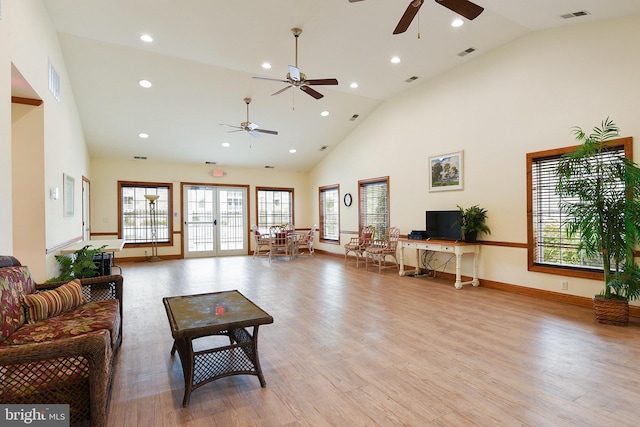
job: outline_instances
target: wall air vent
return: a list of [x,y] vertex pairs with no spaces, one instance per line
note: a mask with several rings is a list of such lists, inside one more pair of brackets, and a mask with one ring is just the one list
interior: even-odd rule
[[147,157],[145,156],[134,156],[134,159],[137,160],[147,160]]
[[476,49],[471,47],[467,49],[459,53],[458,52],[458,56],[463,57],[471,53],[475,52]]
[[586,16],[590,14],[588,11],[577,11],[579,12],[575,12],[562,15],[560,16],[564,19],[568,19],[577,17],[581,17]]
[[56,100],[60,103],[60,76],[49,59],[48,66],[48,86],[50,91]]
[[322,146],[321,146],[319,150],[320,151],[324,151],[329,147],[326,145]]
[[355,121],[359,116],[358,114],[354,114],[349,120],[351,121]]
[[269,169],[274,169],[275,167],[276,166],[267,165],[265,166],[264,167],[264,168]]
[[218,163],[214,161],[213,161],[205,161],[205,164],[210,165],[214,165]]
[[414,76],[411,77],[405,80],[406,81],[404,82],[411,83],[419,78],[420,77]]

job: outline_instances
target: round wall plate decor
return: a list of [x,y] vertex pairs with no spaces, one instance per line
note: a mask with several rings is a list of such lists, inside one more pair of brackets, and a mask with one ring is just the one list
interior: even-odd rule
[[346,193],[344,196],[344,203],[347,207],[351,206],[352,202],[352,197],[350,193]]

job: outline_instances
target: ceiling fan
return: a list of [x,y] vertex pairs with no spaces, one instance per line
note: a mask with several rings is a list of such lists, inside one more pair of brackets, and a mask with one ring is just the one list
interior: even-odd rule
[[325,96],[309,86],[316,85],[338,85],[338,81],[334,78],[322,79],[307,79],[305,74],[301,72],[298,66],[298,38],[302,31],[300,28],[293,28],[290,30],[294,33],[296,54],[295,59],[295,66],[290,65],[288,66],[289,72],[284,80],[259,77],[252,77],[255,79],[268,80],[286,83],[289,85],[271,95],[277,95],[292,87],[298,87],[303,91],[314,98],[319,99]]
[[244,131],[248,132],[251,136],[256,137],[260,137],[259,133],[262,133],[274,135],[278,135],[277,131],[262,129],[260,129],[258,125],[249,121],[249,105],[251,101],[251,98],[244,98],[244,102],[246,103],[247,115],[246,121],[241,123],[240,126],[229,125],[227,124],[219,124],[221,125],[237,129],[230,131],[226,132],[229,133]]
[[[435,0],[435,2],[470,20],[474,19],[484,11],[484,8],[468,0]],[[408,28],[417,14],[424,1],[425,0],[412,0],[397,25],[392,34],[397,34],[404,33]],[[363,0],[349,0],[349,2],[358,2]]]

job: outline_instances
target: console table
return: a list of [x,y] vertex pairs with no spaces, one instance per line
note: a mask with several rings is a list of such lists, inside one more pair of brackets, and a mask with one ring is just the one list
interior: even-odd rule
[[[399,239],[400,249],[400,256],[399,260],[400,264],[400,276],[405,276],[404,261],[404,249],[415,249],[416,253],[416,262],[418,265],[420,258],[420,250],[439,252],[454,254],[456,258],[456,276],[455,285],[456,289],[460,289],[464,284],[471,284],[478,287],[479,283],[477,272],[479,249],[480,245],[476,243],[469,243],[456,241],[438,240],[417,240],[403,238]],[[473,266],[473,280],[465,282],[461,282],[461,259],[463,254],[473,254],[474,259]],[[421,268],[417,265],[414,273],[418,274]]]

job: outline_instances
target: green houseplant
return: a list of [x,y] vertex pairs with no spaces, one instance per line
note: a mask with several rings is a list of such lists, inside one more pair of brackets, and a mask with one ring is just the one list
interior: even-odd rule
[[459,223],[465,240],[467,242],[476,242],[478,233],[484,233],[489,234],[491,233],[490,228],[486,225],[487,213],[486,209],[480,208],[477,204],[466,209],[458,205],[461,219]]
[[58,276],[47,280],[47,282],[54,282],[67,281],[79,278],[95,277],[98,267],[93,260],[96,255],[100,254],[105,246],[98,248],[89,249],[89,244],[80,249],[69,255],[56,255],[55,257],[60,269]]
[[558,179],[556,191],[562,198],[561,208],[566,215],[566,232],[569,237],[579,237],[579,249],[587,256],[601,256],[604,276],[604,290],[593,298],[596,318],[601,323],[628,324],[628,301],[640,298],[640,272],[634,260],[634,253],[640,237],[640,167],[625,157],[605,158],[602,154],[611,146],[607,141],[619,136],[619,128],[608,118],[588,136],[580,127],[574,127],[573,132],[577,140],[582,142],[574,152],[563,155],[556,172]]

